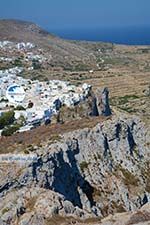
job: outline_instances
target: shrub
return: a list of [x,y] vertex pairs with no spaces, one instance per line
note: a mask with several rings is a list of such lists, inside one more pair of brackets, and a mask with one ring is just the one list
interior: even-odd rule
[[123,179],[125,184],[128,185],[138,186],[139,179],[137,178],[139,177],[137,177],[128,170],[127,170],[122,167],[120,167],[120,171],[121,171],[124,177]]
[[34,104],[32,103],[34,102],[29,101],[28,106],[28,108],[32,108]]
[[17,125],[9,126],[5,128],[4,129],[1,134],[3,136],[10,136],[18,130],[19,130],[20,126],[19,124],[15,124]]
[[0,118],[0,129],[3,129],[4,127],[13,123],[15,119],[14,116],[15,115],[14,111],[9,111],[7,112],[6,112],[3,114],[2,115]]
[[15,107],[15,110],[25,110],[25,108],[23,106],[19,105]]
[[2,211],[2,215],[8,212],[9,210],[9,208],[4,208]]
[[85,161],[84,161],[80,163],[80,168],[83,173],[84,171],[84,170],[88,168],[88,163]]
[[6,99],[2,98],[0,101],[1,102],[8,102],[8,99]]
[[33,59],[32,64],[32,65],[35,71],[36,70],[37,70],[41,68],[41,65],[38,60]]
[[17,60],[16,58],[13,64],[15,66],[22,67],[22,63],[21,59],[18,58]]
[[119,99],[119,104],[125,104],[129,102],[129,100],[132,100],[140,98],[139,97],[135,95],[126,95],[122,97],[117,98]]

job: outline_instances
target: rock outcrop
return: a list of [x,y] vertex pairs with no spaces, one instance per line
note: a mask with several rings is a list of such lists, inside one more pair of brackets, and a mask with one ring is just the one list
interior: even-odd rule
[[111,115],[111,111],[109,103],[109,93],[108,88],[103,88],[102,90],[98,89],[96,93],[97,106],[98,110],[98,114],[101,115],[105,116],[109,116]]
[[[38,224],[45,225],[47,220],[54,216],[63,217],[73,217],[77,219],[98,218],[102,218],[110,214],[137,210],[150,201],[149,159],[150,153],[150,135],[149,131],[144,128],[144,124],[136,117],[113,116],[104,122],[99,123],[93,128],[87,128],[68,133],[61,136],[61,140],[53,143],[46,142],[41,146],[34,147],[34,152],[37,156],[37,160],[31,163],[27,163],[22,166],[18,164],[3,165],[0,176],[0,212],[1,224],[17,224],[21,225],[30,224]],[[113,224],[108,222],[103,224]]]
[[111,111],[109,103],[109,93],[108,88],[98,89],[97,89],[95,94],[91,87],[91,90],[90,90],[87,98],[82,101],[74,107],[70,108],[66,107],[62,107],[58,115],[57,122],[63,122],[71,120],[73,120],[85,117],[105,116],[106,117],[111,115]]

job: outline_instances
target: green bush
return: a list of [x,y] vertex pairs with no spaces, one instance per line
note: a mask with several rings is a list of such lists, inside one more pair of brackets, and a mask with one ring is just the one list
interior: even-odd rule
[[25,110],[25,108],[23,106],[19,105],[15,107],[15,110]]
[[80,168],[83,173],[84,171],[84,170],[88,168],[88,163],[86,161],[82,161],[80,164]]
[[129,102],[129,100],[132,100],[140,98],[139,97],[135,95],[126,95],[122,97],[120,97],[118,98],[119,102],[119,104],[125,104]]
[[41,65],[38,60],[33,59],[32,61],[32,65],[35,71],[36,70],[37,70],[41,68]]
[[10,136],[18,130],[19,130],[20,126],[19,124],[14,124],[16,125],[5,127],[7,128],[4,128],[1,134],[3,136]]
[[15,119],[14,116],[15,115],[14,111],[10,111],[3,113],[1,117],[0,118],[0,129],[3,129],[4,127],[13,123]]
[[120,167],[120,171],[121,171],[124,177],[123,178],[125,184],[128,185],[138,186],[139,179],[137,178],[139,177],[137,177],[128,170],[123,168],[124,167]]
[[16,58],[13,64],[15,66],[22,67],[22,63],[21,59],[18,58],[17,60]]
[[8,102],[8,99],[6,99],[2,98],[0,101],[1,102]]

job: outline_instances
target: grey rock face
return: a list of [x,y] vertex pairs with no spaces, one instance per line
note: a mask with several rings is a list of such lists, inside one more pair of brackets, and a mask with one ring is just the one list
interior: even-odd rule
[[62,107],[59,112],[57,116],[57,122],[61,123],[67,121],[79,119],[86,117],[105,116],[110,116],[111,114],[111,110],[109,104],[109,92],[107,88],[99,89],[96,91],[96,95],[92,89],[89,90],[88,97],[82,101],[73,108]]
[[[10,170],[7,176],[8,167],[1,175],[0,181],[0,217],[4,224],[10,219],[11,224],[18,218],[21,224],[36,224],[37,220],[42,221],[40,224],[44,224],[43,218],[49,218],[55,215],[80,217],[84,219],[87,218],[101,216],[106,216],[111,213],[136,210],[149,201],[150,197],[149,182],[149,164],[150,150],[149,146],[150,134],[149,130],[145,129],[143,123],[136,117],[114,116],[112,118],[99,123],[91,129],[87,128],[62,135],[62,141],[51,144],[46,143],[41,147],[37,148],[35,153],[38,155],[38,160],[20,170],[15,172]],[[20,212],[17,217],[16,208]]]
[[89,95],[87,100],[82,104],[86,106],[87,115],[90,116],[101,116],[99,115],[106,116],[110,116],[111,114],[111,110],[109,104],[109,93],[108,88],[105,88],[101,89],[97,89],[95,94],[92,89],[89,91]]
[[66,214],[73,214],[75,210],[75,209],[73,205],[70,201],[65,200],[63,204],[64,210]]
[[99,89],[97,90],[96,95],[97,104],[98,114],[101,115],[106,116],[110,116],[111,114],[111,110],[109,104],[109,93],[108,88],[105,88],[101,90]]
[[99,115],[97,105],[97,100],[95,95],[93,91],[91,90],[89,93],[88,99],[87,102],[88,102],[89,108],[90,109],[88,113],[88,116],[98,116]]

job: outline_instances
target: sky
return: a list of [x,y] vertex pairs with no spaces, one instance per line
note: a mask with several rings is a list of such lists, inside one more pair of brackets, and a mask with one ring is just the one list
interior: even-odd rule
[[107,27],[142,26],[150,26],[150,0],[0,0],[0,18],[3,19],[11,18],[12,19],[19,19],[34,22],[46,29],[59,29],[74,28],[72,29],[81,28],[88,28]]

